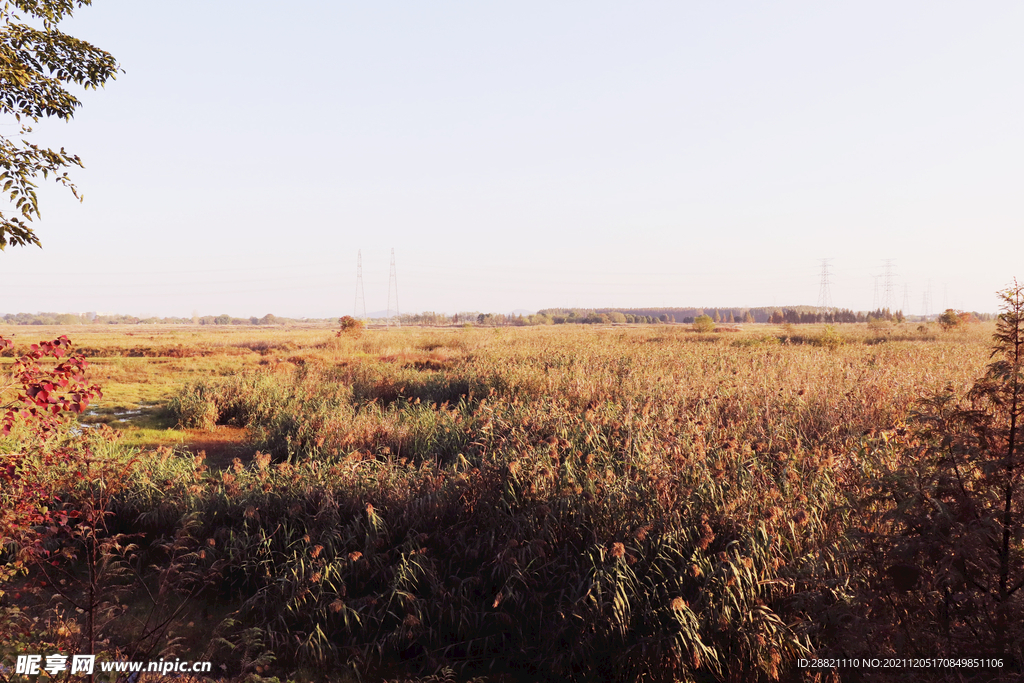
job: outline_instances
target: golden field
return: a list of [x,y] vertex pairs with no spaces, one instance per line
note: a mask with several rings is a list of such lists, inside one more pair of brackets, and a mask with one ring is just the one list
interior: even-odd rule
[[[102,626],[110,653],[148,637],[156,651],[226,662],[233,675],[300,679],[373,680],[822,680],[840,673],[799,669],[797,660],[827,653],[896,654],[905,642],[888,629],[910,605],[884,596],[894,580],[860,545],[866,534],[890,534],[886,503],[873,487],[911,457],[920,401],[947,391],[964,396],[989,363],[994,323],[945,332],[932,325],[745,326],[703,335],[681,325],[373,329],[341,337],[325,327],[0,327],[18,346],[67,333],[91,364],[90,376],[105,392],[81,422],[108,424],[117,431],[85,430],[108,462],[130,463],[105,503],[118,533],[136,534],[135,549],[114,554],[126,567],[156,563],[134,581],[113,578],[102,589],[128,607],[110,611]],[[170,618],[163,632],[147,635],[142,606]],[[64,637],[37,626],[34,637],[80,642],[83,627],[66,625]],[[36,615],[54,625],[52,606],[36,603]],[[172,577],[156,568],[179,562]]]

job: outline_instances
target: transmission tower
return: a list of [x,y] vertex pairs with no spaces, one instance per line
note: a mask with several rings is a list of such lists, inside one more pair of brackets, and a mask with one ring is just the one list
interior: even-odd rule
[[398,301],[398,294],[397,275],[394,248],[391,248],[391,254],[387,319],[387,326],[389,327],[393,324],[400,327],[400,317]]
[[362,320],[366,320],[366,312],[363,279],[362,268],[361,249],[357,253],[357,275],[355,295],[354,311],[353,316]]
[[893,305],[894,284],[893,282],[894,270],[893,259],[885,259],[883,262],[883,275],[884,279],[883,286],[883,308],[888,309],[891,313]]
[[830,267],[829,263],[832,259],[828,258],[820,259],[821,268],[819,283],[819,289],[818,306],[820,314],[829,314],[832,310],[832,301],[830,289],[831,282],[830,279]]
[[880,308],[879,301],[879,291],[878,280],[879,276],[873,274],[873,302],[872,306],[873,310],[877,310]]
[[905,317],[908,314],[909,304],[909,289],[908,284],[904,283],[903,288],[903,302],[901,311]]

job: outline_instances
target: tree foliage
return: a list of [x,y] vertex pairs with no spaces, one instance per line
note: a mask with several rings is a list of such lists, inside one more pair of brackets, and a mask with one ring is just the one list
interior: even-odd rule
[[961,316],[953,309],[946,309],[937,319],[939,324],[943,330],[951,330],[961,325],[962,321]]
[[336,332],[336,336],[341,337],[342,335],[359,336],[365,327],[365,321],[349,316],[344,316],[339,319],[340,329]]
[[71,16],[75,9],[91,4],[91,0],[8,0],[0,3],[0,113],[14,117],[19,131],[13,136],[0,135],[0,183],[12,206],[0,212],[0,251],[9,245],[41,244],[29,223],[40,217],[37,193],[37,178],[41,175],[45,179],[51,176],[80,198],[65,169],[83,165],[80,158],[61,149],[57,151],[34,144],[26,138],[32,131],[30,124],[49,117],[70,120],[82,102],[67,89],[73,84],[86,89],[95,89],[115,77],[120,68],[113,56],[89,43],[60,31],[57,24]]
[[712,318],[705,314],[703,315],[697,316],[692,324],[694,331],[701,333],[710,332],[715,329],[715,323]]
[[[52,493],[40,483],[45,476],[67,458],[67,451],[56,437],[62,424],[66,424],[70,415],[83,413],[91,399],[103,396],[98,386],[86,384],[85,373],[88,363],[80,356],[70,354],[71,345],[66,336],[34,344],[10,366],[10,376],[0,383],[0,395],[7,395],[13,390],[14,396],[0,405],[0,438],[9,436],[20,422],[23,426],[15,453],[0,453],[0,552],[9,562],[0,566],[0,586],[29,561],[38,561],[50,553],[45,545],[45,530],[68,524],[68,517],[55,512]],[[0,353],[14,349],[12,341],[0,336]],[[7,636],[4,627],[7,615],[0,611],[0,641]]]
[[1024,658],[1024,592],[1024,489],[1021,447],[1024,425],[1024,288],[1017,284],[1000,293],[1003,311],[998,320],[990,366],[962,399],[951,388],[923,402],[911,429],[890,444],[895,448],[883,455],[886,462],[897,463],[881,480],[879,501],[891,524],[890,532],[876,540],[875,555],[882,591],[890,598],[876,603],[891,608],[890,620],[901,625],[901,633],[889,635],[896,650],[929,652],[934,655],[952,655],[985,650],[1007,656],[1019,664]]
[[[154,590],[145,589],[152,603],[148,617],[125,619],[124,595],[138,596],[142,558],[137,544],[146,534],[125,532],[111,522],[129,483],[135,481],[140,460],[131,453],[111,449],[118,435],[106,426],[82,430],[75,421],[94,399],[103,397],[99,387],[86,381],[87,363],[82,355],[74,354],[66,336],[32,345],[0,373],[0,450],[0,598],[0,658],[9,661],[11,654],[42,649],[109,656],[111,635],[132,632],[130,639],[119,643],[142,658],[175,641],[174,619],[156,619],[156,614],[177,614],[199,591],[191,568],[199,542],[189,537],[187,525],[169,539],[148,539],[145,543],[163,557]],[[13,341],[0,336],[0,355],[14,351]]]

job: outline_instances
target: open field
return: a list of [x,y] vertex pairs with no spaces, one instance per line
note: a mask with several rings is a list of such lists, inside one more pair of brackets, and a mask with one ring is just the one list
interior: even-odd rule
[[86,356],[90,364],[89,377],[103,388],[104,396],[93,404],[81,421],[86,424],[109,424],[123,433],[126,444],[149,448],[165,445],[209,446],[216,449],[226,443],[236,443],[245,436],[226,430],[190,431],[175,429],[176,421],[166,410],[167,401],[187,382],[214,377],[226,377],[258,367],[281,363],[305,346],[314,347],[330,337],[331,331],[323,327],[262,328],[255,332],[250,328],[202,326],[174,327],[97,325],[68,327],[48,326],[0,326],[0,335],[16,341],[15,353],[0,359],[0,364],[10,364],[25,345],[65,334],[72,338],[77,352]]
[[[400,330],[370,330],[357,343],[345,345],[331,340],[334,330],[321,326],[258,327],[208,326],[114,326],[110,325],[42,326],[13,326],[0,324],[0,335],[15,341],[15,353],[0,357],[0,368],[28,344],[66,334],[73,339],[77,353],[85,355],[92,366],[90,376],[104,387],[105,397],[100,403],[105,411],[122,411],[164,404],[181,385],[202,377],[227,376],[255,367],[284,363],[301,364],[313,358],[331,362],[400,353],[423,343],[424,335],[463,334],[475,343],[490,334],[544,337],[571,330],[600,331],[598,339],[605,342],[612,331],[644,337],[712,340],[733,345],[756,342],[773,336],[784,343],[789,339],[799,343],[816,342],[821,336],[823,326],[731,325],[724,334],[700,336],[689,334],[690,325],[545,328],[407,328]],[[934,324],[922,332],[915,323],[872,330],[866,325],[841,325],[838,332],[849,342],[869,345],[884,340],[919,342],[942,339],[944,343],[962,345],[966,340],[987,344],[991,326],[977,326],[970,332],[943,336]]]
[[[110,653],[143,640],[148,652],[223,662],[231,676],[243,675],[345,680],[565,680],[598,681],[827,680],[827,673],[797,669],[796,661],[811,656],[907,656],[909,642],[933,656],[958,654],[966,636],[947,624],[946,635],[899,629],[900,619],[925,611],[890,570],[925,560],[909,556],[896,564],[866,549],[892,532],[887,499],[875,484],[891,480],[925,443],[912,414],[921,400],[948,390],[964,396],[989,362],[993,324],[949,332],[930,326],[737,326],[736,331],[699,335],[683,325],[371,330],[338,338],[327,328],[2,328],[18,346],[70,332],[105,394],[81,421],[108,424],[120,434],[91,429],[78,438],[125,473],[109,481],[110,533],[135,534],[135,550],[109,551],[143,578],[91,585],[114,605],[96,623]],[[38,587],[21,607],[41,618],[31,637],[80,648],[83,626],[71,616],[53,617],[63,598],[40,601]],[[161,632],[146,630],[166,616]]]

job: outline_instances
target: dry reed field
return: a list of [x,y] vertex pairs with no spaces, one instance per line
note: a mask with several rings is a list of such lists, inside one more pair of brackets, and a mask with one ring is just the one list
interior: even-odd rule
[[[1020,620],[1012,590],[987,614],[986,589],[956,584],[955,577],[1001,571],[984,556],[935,556],[934,547],[971,547],[972,521],[945,499],[947,455],[968,442],[965,401],[975,401],[992,352],[994,324],[951,331],[908,325],[746,326],[734,332],[700,334],[679,325],[370,330],[336,336],[333,329],[2,328],[16,346],[4,355],[5,369],[28,343],[69,333],[103,393],[87,413],[38,444],[21,426],[0,442],[0,452],[60,453],[87,471],[50,461],[33,476],[76,521],[31,538],[48,552],[21,556],[7,519],[7,574],[0,578],[1,656],[44,643],[75,653],[90,647],[105,657],[211,659],[224,677],[241,680],[604,681],[913,680],[991,680],[1020,674]],[[800,660],[831,658],[979,657],[990,653],[1006,659],[1000,668],[890,671],[800,666]],[[233,442],[236,457],[204,458],[197,447],[221,434]],[[989,470],[956,465],[962,491],[981,491]],[[1021,539],[1013,534],[1004,559],[1015,567]]]

